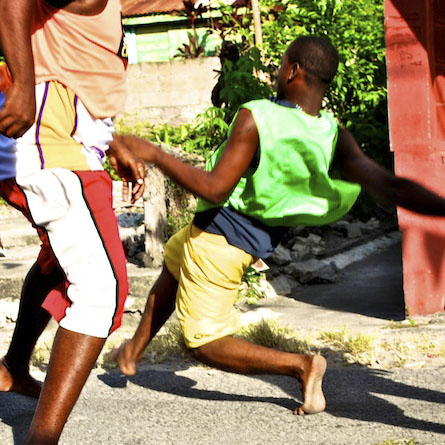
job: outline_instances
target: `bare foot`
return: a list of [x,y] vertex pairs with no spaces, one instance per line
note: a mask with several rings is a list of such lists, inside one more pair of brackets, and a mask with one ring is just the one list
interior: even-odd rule
[[300,386],[303,396],[303,404],[294,411],[295,415],[313,414],[321,412],[326,408],[326,401],[322,389],[322,381],[326,370],[327,364],[325,358],[319,355],[315,355],[310,358],[310,362],[307,370],[300,377]]
[[42,383],[36,380],[27,372],[16,373],[11,370],[7,366],[3,358],[0,362],[0,391],[5,392],[14,392],[34,398],[38,399],[40,394]]
[[130,342],[124,343],[119,347],[113,349],[112,354],[112,358],[118,363],[120,370],[124,375],[129,376],[134,376],[137,372],[137,364],[139,360],[135,359],[132,354],[133,350],[132,346]]

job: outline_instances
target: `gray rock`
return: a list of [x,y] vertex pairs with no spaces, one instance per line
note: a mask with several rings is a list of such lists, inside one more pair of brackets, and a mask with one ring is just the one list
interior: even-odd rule
[[362,236],[361,223],[351,223],[346,227],[347,229],[347,237],[350,238],[356,238]]
[[312,233],[307,237],[307,242],[310,247],[311,253],[315,255],[318,255],[324,252],[325,248],[325,244],[321,236]]
[[294,261],[302,261],[311,257],[311,250],[310,245],[308,242],[307,238],[301,237],[296,237],[292,246],[291,251],[291,255]]
[[283,296],[287,296],[291,294],[294,288],[298,287],[299,285],[298,281],[289,276],[285,275],[280,275],[269,282],[274,289],[277,294]]
[[289,264],[292,260],[291,254],[289,250],[284,247],[280,244],[279,244],[271,256],[269,257],[270,261],[277,265],[285,265]]
[[318,283],[333,283],[337,280],[338,274],[338,269],[333,262],[329,263],[321,262],[314,259],[298,263],[292,263],[285,268],[285,272],[298,280],[301,284]]

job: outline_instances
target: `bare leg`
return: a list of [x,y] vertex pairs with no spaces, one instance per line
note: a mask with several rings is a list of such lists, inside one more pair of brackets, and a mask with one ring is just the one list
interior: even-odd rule
[[51,274],[47,275],[42,274],[39,266],[35,263],[30,270],[25,280],[22,291],[19,312],[14,332],[8,352],[0,364],[0,391],[11,391],[38,398],[41,388],[41,384],[29,375],[29,364],[32,352],[38,339],[51,318],[48,312],[40,306],[49,292],[64,279],[63,273],[55,267]]
[[326,368],[326,360],[321,356],[317,355],[313,356],[288,353],[253,344],[243,339],[231,337],[224,337],[190,351],[199,360],[208,365],[227,371],[243,374],[275,374],[291,376],[298,380],[303,394],[303,405],[295,410],[293,414],[310,414],[320,412],[325,409],[326,403],[322,390],[322,381]]
[[56,444],[61,434],[68,417],[74,406],[103,346],[105,339],[85,335],[59,328],[55,338],[47,374],[32,422],[24,443],[29,444]]
[[168,319],[175,309],[175,300],[178,283],[164,265],[162,272],[150,291],[148,297],[144,312],[138,327],[132,339],[115,350],[113,356],[117,361],[122,373],[129,376],[135,375],[137,371],[137,364],[141,359],[144,351],[148,344]]

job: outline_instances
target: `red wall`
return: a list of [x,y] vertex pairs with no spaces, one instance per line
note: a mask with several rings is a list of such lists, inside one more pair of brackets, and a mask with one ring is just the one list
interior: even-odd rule
[[[387,55],[389,118],[391,149],[394,153],[396,173],[415,180],[445,197],[445,0],[385,0],[385,32]],[[445,310],[445,218],[437,218],[420,216],[398,208],[399,225],[402,232],[402,243],[405,302],[408,314],[415,315],[428,314]]]

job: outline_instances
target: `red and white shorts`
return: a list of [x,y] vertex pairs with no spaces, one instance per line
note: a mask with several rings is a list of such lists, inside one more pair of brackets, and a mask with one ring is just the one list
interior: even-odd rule
[[0,182],[0,194],[12,205],[24,214],[38,231],[42,244],[38,262],[44,275],[50,273],[54,267],[60,267],[65,273],[66,281],[48,294],[42,306],[66,329],[91,336],[105,338],[120,325],[128,289],[125,254],[119,235],[116,217],[112,208],[112,183],[107,173],[103,171],[73,171],[57,168],[41,170],[33,174],[6,180]]

